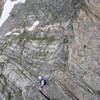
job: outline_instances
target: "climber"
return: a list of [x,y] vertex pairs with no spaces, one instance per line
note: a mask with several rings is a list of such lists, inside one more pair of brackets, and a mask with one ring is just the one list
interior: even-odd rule
[[39,76],[38,78],[40,82],[40,89],[41,91],[46,84],[47,86],[47,81],[45,77],[43,76]]

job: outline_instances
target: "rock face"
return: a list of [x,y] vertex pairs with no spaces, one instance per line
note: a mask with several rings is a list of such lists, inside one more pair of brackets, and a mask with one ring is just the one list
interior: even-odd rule
[[3,0],[0,0],[0,17],[1,15],[4,2]]
[[[44,89],[43,93],[48,96],[52,100],[100,100],[100,56],[99,58],[100,50],[100,9],[100,0],[26,0],[24,4],[19,1],[19,3],[15,5],[10,14],[10,15],[0,28],[0,100],[46,100],[48,99],[39,92],[39,84],[38,75],[42,75],[46,76],[48,85]],[[13,3],[17,1],[12,0]],[[6,0],[5,3],[8,1]]]

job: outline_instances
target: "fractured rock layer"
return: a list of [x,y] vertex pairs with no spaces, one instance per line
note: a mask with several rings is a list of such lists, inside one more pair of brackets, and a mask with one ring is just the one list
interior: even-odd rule
[[39,91],[39,85],[38,76],[43,75],[47,77],[48,83],[43,93],[52,99],[63,100],[100,100],[100,76],[99,67],[100,63],[99,51],[100,38],[99,40],[100,22],[100,8],[99,10],[100,0],[93,1],[95,0],[25,0],[27,1],[23,4],[20,3],[15,6],[10,14],[10,16],[5,22],[0,29],[0,100],[46,100],[45,96],[42,95]]

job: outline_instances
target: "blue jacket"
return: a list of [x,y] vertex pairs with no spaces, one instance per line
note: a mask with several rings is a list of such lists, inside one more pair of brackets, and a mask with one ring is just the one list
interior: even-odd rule
[[46,83],[47,85],[46,78],[43,76],[41,80],[40,81],[41,88],[43,88],[44,85],[45,87]]

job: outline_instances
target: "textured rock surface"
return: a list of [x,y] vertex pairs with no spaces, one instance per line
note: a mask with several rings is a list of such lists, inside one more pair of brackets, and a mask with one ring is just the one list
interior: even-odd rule
[[[45,75],[48,80],[48,84],[45,88],[44,93],[50,97],[53,100],[57,99],[58,100],[100,100],[100,49],[100,0],[26,0],[26,2],[22,4],[20,3],[14,6],[9,18],[5,22],[0,29],[0,100],[48,100],[39,92],[39,88],[38,75]],[[32,31],[29,31],[28,28],[31,28],[32,25],[35,25]],[[0,7],[2,0],[0,0]],[[36,21],[39,24],[35,24]]]

